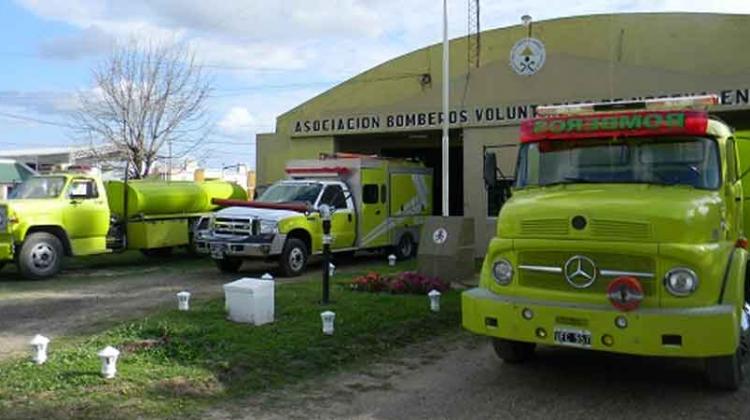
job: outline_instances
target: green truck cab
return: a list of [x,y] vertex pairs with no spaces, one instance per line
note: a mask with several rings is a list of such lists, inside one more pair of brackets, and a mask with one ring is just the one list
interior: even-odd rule
[[704,109],[717,101],[714,95],[670,100],[654,100],[636,103],[588,104],[538,108],[539,118],[523,122],[514,193],[499,212],[496,236],[492,239],[483,264],[479,286],[462,294],[462,325],[471,332],[491,337],[498,356],[511,364],[530,359],[536,345],[551,345],[647,356],[704,358],[707,381],[718,388],[737,389],[741,383],[750,345],[749,291],[747,267],[748,253],[746,208],[750,182],[743,178],[750,163],[750,151],[725,123],[708,116]]
[[38,279],[52,277],[58,273],[64,256],[86,256],[130,249],[140,250],[149,255],[163,255],[173,247],[188,246],[192,239],[192,229],[195,223],[213,209],[212,198],[244,198],[247,194],[235,185],[222,182],[209,182],[201,184],[189,182],[160,182],[132,181],[126,184],[120,181],[103,182],[99,176],[80,172],[71,172],[32,177],[15,188],[8,200],[0,202],[0,266],[14,261],[25,278]]
[[323,248],[323,231],[319,207],[325,204],[333,209],[331,224],[331,250],[335,253],[350,253],[365,249],[391,248],[399,259],[409,258],[416,253],[420,229],[426,216],[432,215],[432,172],[420,163],[408,160],[339,154],[321,159],[290,161],[285,169],[289,177],[272,185],[255,201],[243,203],[232,202],[222,203],[228,207],[214,213],[207,227],[197,231],[196,247],[198,251],[211,255],[220,270],[226,272],[237,272],[245,259],[276,260],[282,275],[297,276],[303,272],[310,256],[320,254]]

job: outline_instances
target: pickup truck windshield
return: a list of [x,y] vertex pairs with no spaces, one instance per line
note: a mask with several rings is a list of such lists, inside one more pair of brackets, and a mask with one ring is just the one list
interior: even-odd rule
[[685,185],[700,189],[717,189],[722,183],[717,144],[714,139],[697,137],[633,137],[551,141],[525,144],[520,148],[516,188],[574,183],[639,183],[665,185]]
[[11,199],[34,199],[57,198],[61,193],[65,185],[65,177],[33,177],[13,189],[8,198]]
[[311,204],[315,202],[322,188],[321,183],[278,183],[269,187],[257,200],[260,202],[276,203],[293,202],[301,202]]

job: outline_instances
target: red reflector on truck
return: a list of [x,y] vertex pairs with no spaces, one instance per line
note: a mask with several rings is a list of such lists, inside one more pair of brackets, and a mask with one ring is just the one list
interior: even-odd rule
[[618,310],[625,312],[637,309],[644,298],[644,290],[639,280],[633,277],[625,276],[617,278],[610,283],[607,289],[607,294],[611,304]]
[[708,124],[708,114],[703,111],[656,111],[652,112],[633,112],[594,114],[588,115],[539,118],[523,121],[521,125],[521,142],[525,143],[546,140],[568,140],[588,138],[641,136],[656,135],[705,135]]

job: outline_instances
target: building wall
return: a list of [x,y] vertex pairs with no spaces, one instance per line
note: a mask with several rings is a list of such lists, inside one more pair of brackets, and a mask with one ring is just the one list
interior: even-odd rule
[[[463,131],[463,175],[465,215],[476,217],[478,255],[482,254],[489,236],[494,230],[494,220],[486,215],[486,196],[482,176],[482,146],[515,141],[520,120],[531,115],[535,105],[576,101],[596,101],[710,92],[719,94],[724,102],[718,109],[726,114],[750,109],[750,55],[744,53],[750,34],[750,15],[665,13],[661,14],[625,14],[584,16],[537,22],[533,23],[531,36],[543,42],[546,49],[546,61],[543,68],[532,76],[518,76],[509,65],[510,50],[517,41],[527,36],[527,29],[520,25],[482,32],[481,67],[468,68],[466,38],[452,40],[450,48],[451,108],[460,118],[451,127]],[[284,162],[294,158],[314,158],[321,152],[333,152],[335,137],[379,135],[378,141],[388,142],[386,134],[440,130],[439,118],[434,118],[441,109],[441,44],[435,44],[389,61],[362,73],[278,117],[275,133],[258,136],[258,184],[269,183],[283,177]],[[414,118],[415,123],[404,127],[389,122]],[[501,164],[512,166],[516,156],[508,155]],[[407,136],[400,135],[397,142],[409,141]]]

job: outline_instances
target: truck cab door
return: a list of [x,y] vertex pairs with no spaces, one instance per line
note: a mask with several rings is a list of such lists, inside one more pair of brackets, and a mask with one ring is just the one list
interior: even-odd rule
[[318,205],[326,204],[334,209],[331,221],[331,233],[333,241],[331,247],[333,250],[349,248],[354,246],[356,226],[356,216],[351,196],[344,184],[331,184],[326,186],[320,197]]
[[67,189],[64,199],[69,200],[63,211],[63,222],[75,254],[78,255],[95,253],[104,251],[106,247],[106,237],[108,232],[110,211],[104,196],[104,192],[100,191],[101,185],[91,178],[80,177],[72,179]]
[[384,169],[362,169],[362,205],[358,244],[362,247],[377,247],[386,246],[391,243],[391,229],[388,223],[389,219],[388,208],[388,197],[386,173]]

